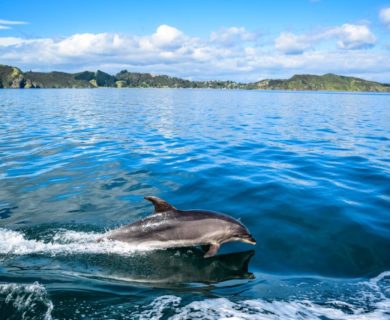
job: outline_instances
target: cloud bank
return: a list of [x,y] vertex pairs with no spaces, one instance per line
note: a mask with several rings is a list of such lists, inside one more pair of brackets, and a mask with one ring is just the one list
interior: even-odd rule
[[[299,34],[283,32],[270,41],[268,36],[251,32],[242,27],[223,28],[212,33],[205,39],[187,35],[173,26],[161,25],[152,34],[140,36],[131,34],[111,33],[82,33],[59,39],[49,38],[26,39],[21,37],[0,37],[0,63],[19,66],[25,69],[77,71],[88,69],[92,70],[101,69],[108,72],[116,72],[123,69],[145,72],[162,73],[193,79],[227,79],[243,81],[252,81],[272,77],[286,77],[296,73],[323,73],[332,72],[349,75],[361,76],[382,81],[390,80],[390,60],[386,51],[376,50],[377,38],[366,24],[342,24],[315,33]],[[0,20],[0,25],[7,26],[23,22]]]
[[308,49],[314,48],[315,44],[322,42],[335,40],[339,48],[351,50],[362,49],[367,49],[372,47],[376,44],[377,40],[375,36],[367,26],[365,25],[343,24],[343,25],[327,29],[317,33],[298,35],[291,33],[281,33],[279,37],[275,41],[275,46],[277,50],[287,54],[301,54]]

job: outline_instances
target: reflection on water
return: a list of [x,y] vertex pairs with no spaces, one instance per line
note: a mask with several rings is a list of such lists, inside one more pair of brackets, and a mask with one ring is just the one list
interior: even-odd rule
[[83,256],[72,257],[81,268],[75,266],[72,270],[94,277],[132,282],[141,282],[146,284],[150,283],[154,285],[173,284],[177,286],[181,284],[192,283],[216,283],[230,280],[249,279],[254,279],[254,275],[248,271],[248,266],[254,251],[226,254],[213,257],[205,260],[203,251],[195,248],[189,249],[163,250],[126,257],[115,255],[105,255]]

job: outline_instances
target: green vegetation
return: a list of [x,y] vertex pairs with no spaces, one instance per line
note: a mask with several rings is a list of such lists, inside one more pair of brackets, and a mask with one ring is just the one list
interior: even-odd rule
[[288,90],[314,90],[337,91],[356,91],[379,92],[390,92],[390,84],[383,84],[376,82],[364,80],[359,78],[342,76],[329,73],[321,76],[313,75],[295,75],[289,79],[285,80],[264,80],[254,83],[252,88],[255,89]]
[[321,76],[313,75],[295,75],[289,79],[267,79],[252,83],[239,83],[231,81],[192,81],[165,75],[155,75],[148,73],[143,73],[131,72],[124,70],[115,75],[108,74],[99,70],[95,72],[87,71],[73,74],[61,72],[51,72],[47,73],[39,72],[22,72],[19,68],[4,65],[0,65],[0,88],[81,88],[114,87],[120,88],[131,87],[141,87],[146,88],[150,87],[165,88],[202,88],[225,89],[250,89],[273,90],[314,90],[337,91],[356,91],[379,92],[390,92],[390,85],[361,79],[353,77],[349,77],[332,74],[326,74]]
[[25,85],[25,81],[22,73],[20,69],[14,67],[2,65],[0,65],[0,88],[23,88]]
[[114,87],[117,80],[115,77],[99,70],[95,72],[86,71],[79,73],[73,75],[76,80],[80,80],[87,81],[93,86],[96,87]]
[[48,73],[38,72],[30,72],[32,71],[24,73],[25,80],[26,78],[26,83],[30,83],[29,88],[88,88],[93,86],[87,81],[75,79],[75,75],[62,72],[52,72]]
[[155,75],[147,73],[135,73],[124,70],[120,72],[114,77],[121,82],[121,87],[146,87],[169,88],[208,88],[231,89],[245,89],[246,84],[240,84],[235,82],[229,81],[192,81],[179,78],[175,77],[171,77],[166,75]]

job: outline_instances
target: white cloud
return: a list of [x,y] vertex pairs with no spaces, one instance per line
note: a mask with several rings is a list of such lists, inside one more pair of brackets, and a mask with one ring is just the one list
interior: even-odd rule
[[153,42],[154,43],[160,47],[169,46],[176,43],[182,38],[183,34],[181,31],[173,27],[166,25],[162,25],[157,28],[157,29],[155,33],[153,34],[151,38]]
[[28,40],[24,40],[20,38],[14,37],[0,37],[0,48],[3,47],[15,46],[21,44],[25,43]]
[[155,33],[150,36],[147,36],[138,38],[139,47],[144,50],[156,50],[164,48],[169,49],[178,48],[184,39],[183,33],[179,30],[173,27],[166,25],[162,25],[157,28]]
[[290,33],[282,32],[279,37],[275,39],[275,48],[280,51],[286,54],[301,54],[307,49],[310,47],[310,40],[305,36],[301,36]]
[[116,50],[119,50],[126,46],[126,44],[131,45],[129,38],[123,37],[117,34],[102,33],[98,34],[84,33],[86,34],[76,34],[56,43],[53,43],[53,47],[52,49],[56,50],[59,55],[66,57],[89,55],[109,54]]
[[16,21],[0,19],[0,30],[11,29],[11,26],[16,25],[20,25],[27,24],[27,22],[21,21]]
[[16,21],[8,20],[0,19],[0,24],[5,25],[18,25],[27,24],[27,22],[21,21]]
[[385,8],[380,11],[379,16],[382,23],[386,26],[390,28],[390,7],[386,8]]
[[[236,27],[228,28],[213,34],[207,39],[192,37],[171,26],[163,25],[158,27],[154,33],[142,36],[114,33],[89,33],[75,34],[63,39],[26,39],[19,37],[0,37],[0,61],[4,64],[14,65],[24,69],[77,71],[99,69],[114,73],[125,68],[134,71],[160,73],[195,79],[229,79],[243,81],[257,80],[261,76],[282,77],[294,73],[322,73],[333,72],[341,74],[377,74],[378,80],[382,80],[380,75],[390,75],[390,63],[387,52],[367,50],[348,50],[366,47],[376,41],[366,25],[344,25],[324,30],[315,34],[304,34],[282,33],[275,41],[275,46],[257,43],[245,29]],[[317,46],[322,42],[332,42],[333,46],[318,50]],[[341,49],[335,47],[337,40]]]
[[343,25],[326,29],[316,33],[297,35],[296,34],[283,32],[275,40],[275,48],[281,52],[288,54],[301,54],[305,51],[314,47],[314,45],[321,42],[335,40],[339,48],[350,50],[370,48],[374,46],[377,40],[375,36],[368,27],[368,26],[360,24],[343,24]]
[[243,27],[231,27],[229,28],[222,28],[220,31],[216,32],[212,32],[210,36],[210,41],[215,43],[232,46],[233,45],[239,44],[243,42],[253,41],[257,38],[256,34],[248,31]]
[[376,38],[374,35],[366,25],[343,24],[342,26],[335,28],[329,32],[334,34],[339,37],[338,44],[340,48],[347,49],[359,49],[372,47],[376,42]]
[[29,61],[33,65],[38,65],[42,63],[42,59],[46,60],[48,64],[79,64],[92,63],[117,62],[121,61],[125,64],[127,63],[138,65],[166,63],[171,63],[173,59],[178,62],[188,59],[191,60],[204,59],[210,57],[210,50],[198,39],[185,36],[180,30],[166,25],[162,25],[157,28],[156,32],[151,35],[143,36],[137,36],[114,33],[102,33],[94,34],[90,33],[76,34],[66,38],[57,40],[51,39],[26,39],[13,37],[3,38],[0,37],[0,59],[3,61],[9,61],[17,64],[21,61],[25,62]]

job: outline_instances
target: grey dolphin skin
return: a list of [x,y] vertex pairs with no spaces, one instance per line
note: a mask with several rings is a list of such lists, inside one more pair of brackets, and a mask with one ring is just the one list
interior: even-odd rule
[[232,217],[219,213],[211,211],[199,210],[179,210],[174,207],[162,199],[153,196],[149,196],[144,198],[153,203],[155,210],[153,214],[133,223],[108,232],[102,237],[108,239],[126,242],[137,245],[144,244],[156,249],[161,248],[180,247],[201,246],[206,252],[204,256],[205,258],[214,256],[218,251],[221,245],[228,242],[237,241],[248,243],[253,245],[257,244],[255,240],[244,225]]

